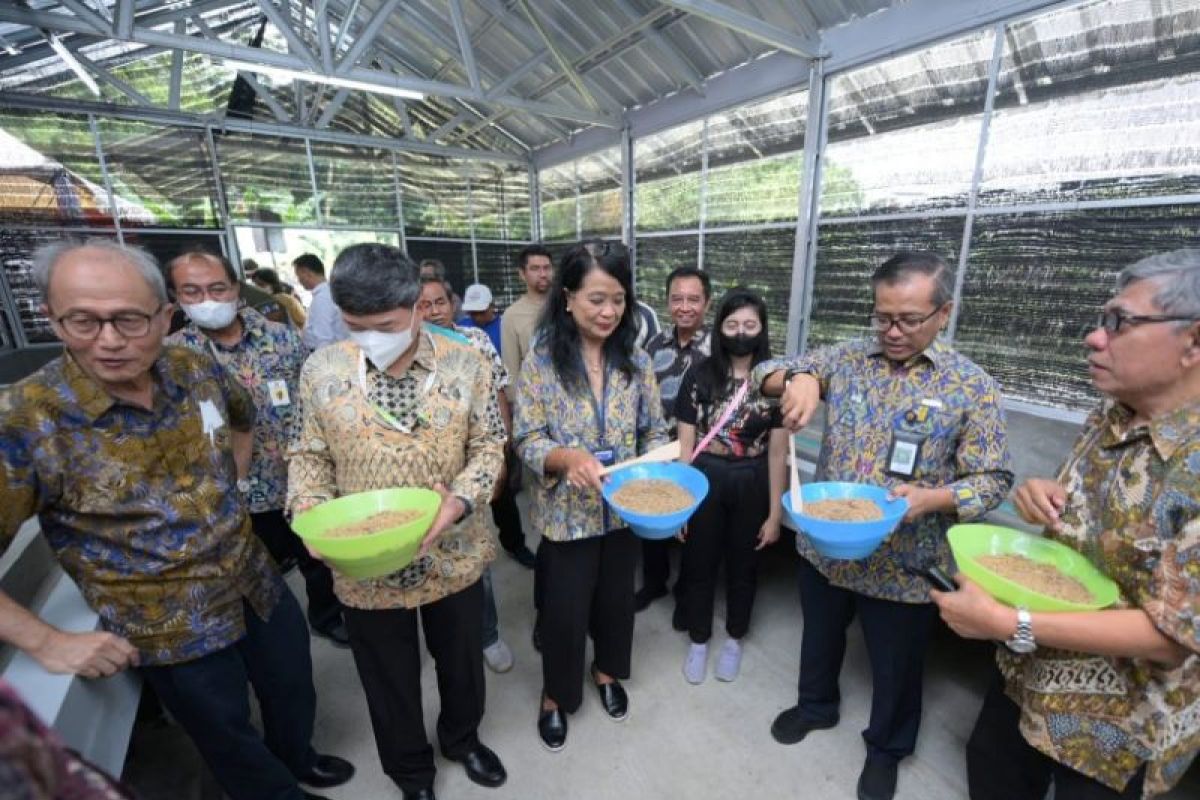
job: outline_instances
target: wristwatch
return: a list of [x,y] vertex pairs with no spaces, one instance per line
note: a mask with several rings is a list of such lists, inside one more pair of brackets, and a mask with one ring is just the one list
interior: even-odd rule
[[811,374],[807,370],[789,369],[784,372],[784,384],[785,390],[793,378],[798,375],[805,374]]
[[1038,648],[1033,633],[1031,615],[1025,608],[1017,609],[1017,626],[1016,631],[1012,637],[1005,641],[1005,645],[1013,652],[1019,654],[1031,654]]
[[246,478],[237,480],[236,487],[240,494],[247,494],[251,491],[252,483],[250,479]]
[[456,495],[457,499],[463,504],[465,509],[462,515],[456,522],[460,522],[468,517],[473,513],[474,509],[473,503],[467,498],[460,495]]

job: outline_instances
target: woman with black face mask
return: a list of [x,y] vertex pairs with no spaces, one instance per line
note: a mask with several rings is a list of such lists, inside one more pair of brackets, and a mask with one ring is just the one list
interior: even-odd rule
[[758,551],[777,540],[780,530],[782,493],[785,485],[787,437],[777,406],[764,399],[748,381],[752,367],[770,358],[767,312],[763,298],[747,288],[735,287],[726,293],[717,309],[710,357],[692,366],[682,381],[675,405],[681,453],[709,478],[710,491],[687,525],[680,577],[687,587],[686,612],[690,643],[682,670],[689,683],[700,684],[706,676],[717,574],[722,559],[726,565],[726,640],[717,658],[714,672],[717,680],[732,681],[739,675],[743,639],[748,629],[756,591]]

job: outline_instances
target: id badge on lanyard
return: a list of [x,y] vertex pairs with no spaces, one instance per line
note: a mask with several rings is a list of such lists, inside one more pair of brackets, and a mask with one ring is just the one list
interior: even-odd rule
[[894,422],[887,460],[887,473],[905,479],[913,478],[920,460],[922,449],[932,430],[930,415],[932,409],[941,407],[941,402],[934,400],[922,400],[918,407],[907,412]]

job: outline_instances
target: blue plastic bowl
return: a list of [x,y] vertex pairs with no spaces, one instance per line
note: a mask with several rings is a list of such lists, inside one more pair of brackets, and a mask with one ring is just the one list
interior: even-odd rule
[[[675,462],[665,463],[639,464],[620,469],[610,474],[603,487],[603,496],[613,509],[625,520],[636,535],[646,539],[666,539],[675,535],[694,512],[709,491],[709,483],[704,474],[694,467]],[[638,479],[659,479],[671,481],[685,488],[694,498],[694,503],[685,509],[671,514],[653,515],[639,513],[623,508],[613,502],[613,494],[626,483]]]
[[860,522],[838,521],[814,518],[792,510],[790,492],[784,492],[783,506],[794,526],[807,537],[819,554],[828,558],[842,560],[858,560],[870,556],[896,527],[908,509],[908,502],[903,497],[888,501],[888,490],[875,486],[845,482],[818,482],[802,485],[801,493],[804,504],[831,499],[866,499],[875,502],[883,510],[883,517],[877,520]]

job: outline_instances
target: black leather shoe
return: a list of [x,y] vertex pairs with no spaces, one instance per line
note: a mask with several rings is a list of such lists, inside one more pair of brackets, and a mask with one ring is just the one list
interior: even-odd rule
[[436,796],[432,787],[427,787],[412,791],[402,791],[402,800],[436,800]]
[[635,593],[635,611],[638,612],[645,610],[653,601],[667,595],[668,591],[664,585],[659,587],[644,587]]
[[340,618],[333,623],[319,628],[314,626],[312,629],[314,635],[319,636],[327,640],[336,647],[345,648],[349,648],[349,635],[344,623]]
[[[628,696],[618,680],[614,679],[609,683],[602,684],[597,682],[596,687],[603,707],[607,715],[615,721],[624,721],[628,715]],[[594,665],[592,671],[593,681],[597,677]]]
[[540,710],[537,724],[539,736],[544,747],[551,752],[560,752],[565,746],[568,727],[566,715],[561,709],[556,708],[552,710]]
[[777,742],[788,745],[797,743],[804,739],[811,731],[832,728],[837,724],[837,720],[828,723],[822,722],[815,722],[807,719],[799,706],[794,706],[778,714],[771,727],[771,734]]
[[536,561],[535,554],[527,547],[523,545],[515,549],[507,551],[510,556],[522,566],[532,570],[535,566]]
[[462,763],[470,780],[479,785],[492,788],[498,787],[504,784],[507,778],[507,773],[499,757],[487,747],[479,743],[476,748],[463,756],[458,758],[447,756],[450,760]]
[[875,756],[868,756],[866,760],[857,785],[857,794],[858,800],[891,800],[894,796],[896,787],[898,766],[897,762],[887,757]]
[[299,782],[315,788],[327,788],[341,785],[349,781],[355,773],[355,768],[351,763],[339,757],[331,755],[318,755],[314,764],[307,773],[298,778]]

